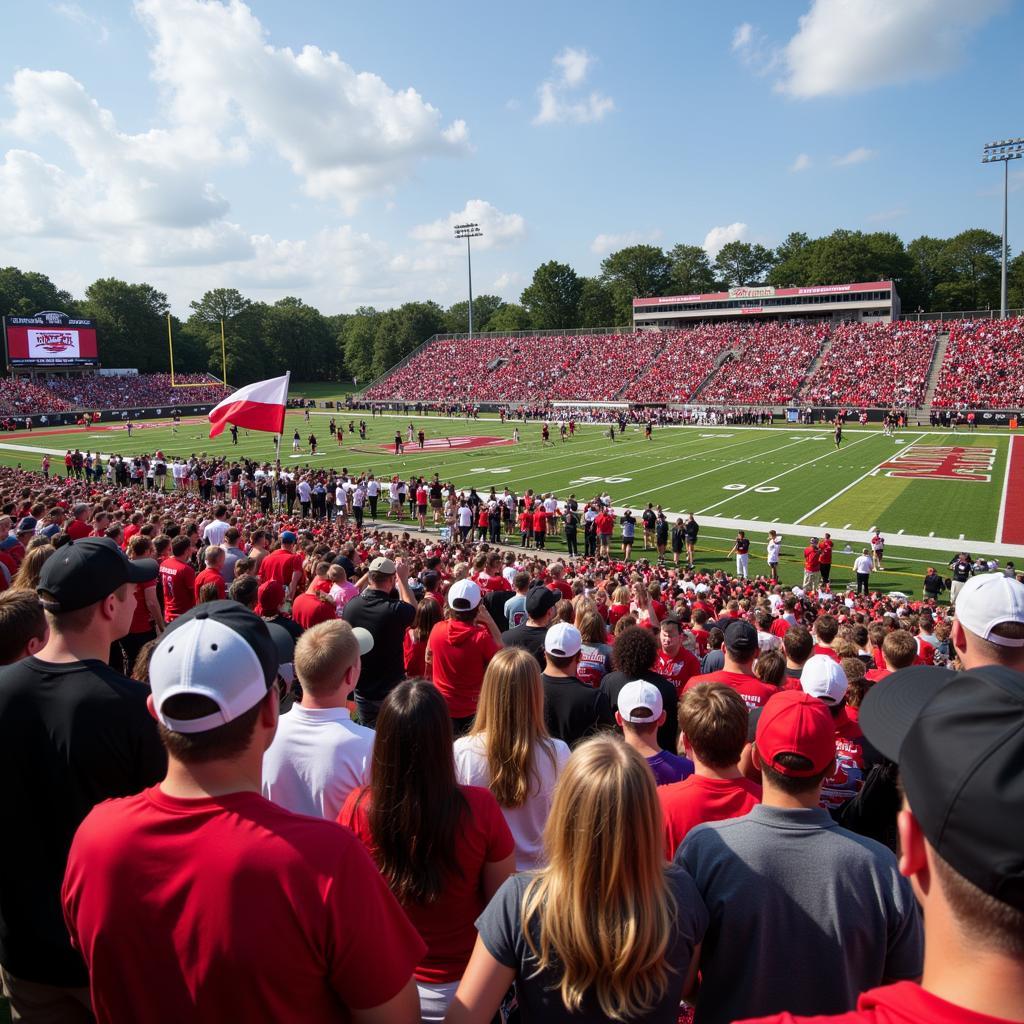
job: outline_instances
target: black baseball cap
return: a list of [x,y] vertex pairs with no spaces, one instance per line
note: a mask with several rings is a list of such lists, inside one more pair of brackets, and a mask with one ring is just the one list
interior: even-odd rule
[[1024,674],[999,666],[986,666],[954,674],[942,668],[918,666],[897,671],[871,688],[864,699],[858,719],[867,739],[886,757],[899,764],[903,788],[916,819],[933,849],[959,874],[992,897],[1024,912]]
[[756,629],[745,619],[734,619],[724,626],[725,647],[731,653],[743,656],[747,656],[758,651],[759,643]]
[[156,579],[159,564],[153,559],[129,560],[119,546],[110,538],[91,537],[67,542],[43,563],[37,588],[44,609],[55,613],[75,611],[97,603],[113,593],[126,583],[143,583]]
[[557,604],[562,595],[542,585],[531,587],[526,596],[525,603],[527,614],[532,618],[536,619],[543,615]]

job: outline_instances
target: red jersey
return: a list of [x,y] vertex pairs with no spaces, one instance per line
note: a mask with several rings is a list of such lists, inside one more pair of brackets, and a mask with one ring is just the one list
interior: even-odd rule
[[821,564],[819,550],[814,547],[809,545],[804,551],[804,567],[806,572],[818,572]]
[[828,539],[822,539],[818,545],[819,563],[822,565],[831,565],[832,560],[833,542]]
[[722,779],[693,775],[682,781],[657,787],[657,792],[662,810],[666,858],[671,861],[680,845],[690,830],[703,823],[743,816],[761,801],[761,787],[746,778]]
[[614,530],[615,517],[603,510],[595,517],[594,526],[597,535],[602,536],[610,536]]
[[415,639],[415,635],[412,629],[407,629],[403,641],[403,658],[407,676],[412,679],[419,678],[431,679],[430,671],[425,664],[426,641],[419,641]]
[[173,556],[160,563],[159,574],[164,598],[165,618],[169,623],[195,606],[195,573],[190,565]]
[[432,656],[433,682],[447,701],[451,717],[455,719],[472,716],[476,711],[485,670],[498,648],[486,627],[475,623],[464,623],[454,618],[436,624],[432,629],[427,644]]
[[675,685],[678,693],[682,693],[686,683],[694,676],[700,674],[701,664],[697,657],[687,650],[681,647],[675,656],[671,656],[659,650],[654,666],[653,671],[663,676]]
[[219,570],[206,567],[195,577],[194,588],[195,599],[198,604],[200,596],[200,590],[202,586],[208,583],[213,583],[217,588],[217,595],[218,599],[224,599],[226,594],[226,590],[223,578]]
[[148,632],[153,626],[152,619],[145,600],[145,592],[156,587],[156,579],[137,584],[135,590],[136,606],[128,633],[139,633]]
[[303,563],[303,558],[299,553],[289,552],[282,548],[272,552],[262,559],[259,566],[258,573],[261,584],[270,580],[277,580],[287,589],[295,572],[302,573]]
[[573,593],[571,586],[563,579],[553,580],[547,584],[547,588],[558,593],[561,598],[572,601]]
[[548,515],[546,511],[540,505],[533,514],[532,522],[534,533],[542,533],[546,532],[546,528]]
[[291,611],[291,618],[304,630],[322,622],[331,621],[338,618],[337,608],[333,601],[321,597],[314,593],[307,592],[300,595],[293,600]]
[[[102,802],[89,813],[73,839],[62,891],[63,912],[75,947],[81,951],[90,973],[93,1009],[99,1024],[127,1021],[186,1020],[194,1024],[272,1020],[281,1024],[325,1024],[347,1018],[346,1009],[381,1005],[400,993],[426,948],[356,837],[332,822],[291,813],[252,792],[240,792],[211,798],[181,799],[167,796],[156,786],[132,797]],[[131,961],[130,978],[123,969]]]
[[778,692],[776,687],[764,683],[752,676],[723,669],[712,673],[692,677],[684,687],[684,692],[689,690],[702,683],[721,683],[730,687],[738,692],[749,709],[762,707],[772,695]]
[[770,633],[778,637],[783,638],[791,626],[783,617],[773,620],[770,629]]
[[[415,972],[417,980],[430,984],[443,984],[461,980],[477,937],[475,921],[485,907],[481,891],[481,875],[485,864],[505,860],[514,852],[514,841],[497,802],[489,790],[477,787],[458,786],[468,804],[461,826],[456,832],[455,858],[458,870],[445,875],[442,895],[436,902],[429,904],[410,904],[404,908],[410,920],[429,947]],[[364,789],[350,793],[338,820],[353,830],[372,852],[372,838],[368,824],[369,793]]]
[[709,634],[707,630],[697,627],[691,625],[690,630],[694,635],[698,652],[702,658],[707,653]]
[[814,644],[812,651],[812,655],[822,655],[830,658],[838,662],[842,660],[835,651],[835,650],[830,647],[819,644]]
[[92,535],[93,532],[92,527],[83,520],[76,518],[70,521],[67,526],[65,532],[74,540],[80,539]]

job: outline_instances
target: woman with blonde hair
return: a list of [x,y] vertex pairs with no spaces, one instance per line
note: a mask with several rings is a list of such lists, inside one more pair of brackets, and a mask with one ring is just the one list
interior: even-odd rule
[[35,593],[43,565],[50,556],[54,554],[56,549],[48,542],[30,546],[24,555],[12,582],[10,589],[14,591],[28,591]]
[[665,862],[661,846],[662,822],[653,776],[642,756],[613,736],[599,736],[575,749],[558,783],[544,839],[549,865],[540,871],[516,874],[504,883],[477,922],[479,937],[446,1019],[449,1024],[487,1024],[513,980],[523,1020],[559,1024],[613,1021],[623,1024],[676,1024],[681,997],[693,988],[708,914],[693,882],[683,870]]
[[538,663],[528,650],[512,647],[500,650],[488,665],[483,680],[475,721],[470,733],[454,742],[455,772],[460,784],[488,788],[497,800],[516,843],[516,870],[533,869],[543,863],[543,834],[557,777],[570,756],[569,747],[561,740],[549,737],[544,719],[544,693]]

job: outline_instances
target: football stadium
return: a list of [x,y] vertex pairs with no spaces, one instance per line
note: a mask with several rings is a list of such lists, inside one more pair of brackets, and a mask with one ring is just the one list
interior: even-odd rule
[[0,77],[0,796],[8,825],[0,849],[0,1024],[328,1024],[1024,1024],[1024,256],[1018,246],[1024,136],[1005,136],[1022,90],[1019,4],[805,0],[775,7],[516,9],[512,17],[406,3],[371,9],[263,0],[105,0],[19,7]]

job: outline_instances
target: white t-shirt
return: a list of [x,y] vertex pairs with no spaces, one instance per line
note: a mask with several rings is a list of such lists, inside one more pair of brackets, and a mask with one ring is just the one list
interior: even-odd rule
[[262,792],[265,797],[293,812],[335,820],[349,793],[369,781],[374,731],[352,722],[346,708],[310,709],[295,705],[280,718],[276,735],[264,756]]
[[[531,794],[520,808],[500,808],[516,842],[516,871],[530,870],[544,866],[542,836],[550,809],[555,783],[570,754],[568,746],[562,740],[552,739],[554,760],[542,748],[535,751],[534,763],[536,778]],[[456,740],[454,746],[456,776],[459,784],[488,787],[489,775],[483,736],[465,736]]]
[[871,557],[867,555],[861,555],[855,560],[854,569],[856,573],[863,574],[869,574],[873,568],[873,561]]
[[307,503],[310,501],[311,491],[312,490],[310,484],[305,480],[301,480],[297,486],[297,493],[301,503]]
[[781,546],[781,541],[777,539],[775,540],[769,540],[767,543],[767,559],[768,563],[773,564],[779,561]]
[[203,540],[208,545],[218,546],[223,542],[225,534],[230,527],[230,523],[217,519],[213,519],[205,528],[203,532]]
[[471,507],[467,505],[459,507],[458,514],[458,523],[460,527],[468,527],[472,525],[473,516]]

